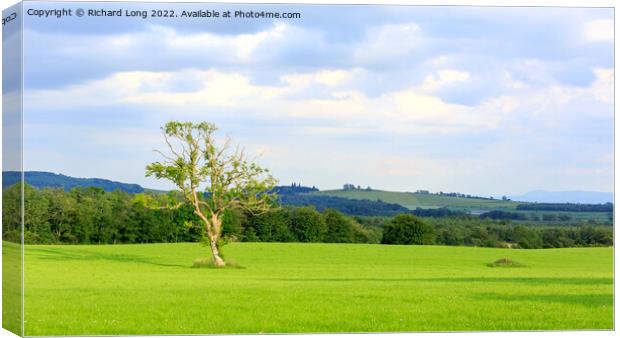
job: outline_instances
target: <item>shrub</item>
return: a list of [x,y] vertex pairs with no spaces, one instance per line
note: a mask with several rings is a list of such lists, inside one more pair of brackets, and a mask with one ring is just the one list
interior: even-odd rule
[[507,258],[503,258],[495,261],[491,263],[488,263],[487,266],[492,267],[524,267],[524,265],[518,262],[511,260]]
[[382,244],[416,244],[420,245],[429,244],[433,244],[435,235],[433,227],[415,216],[407,214],[401,214],[396,216],[385,225],[383,233]]
[[295,208],[291,213],[290,227],[291,227],[290,231],[299,242],[319,242],[323,241],[327,232],[327,226],[323,217],[314,207],[303,207],[301,208]]
[[338,211],[331,209],[327,209],[323,212],[323,216],[327,227],[326,242],[339,243],[350,243],[354,241],[353,221]]

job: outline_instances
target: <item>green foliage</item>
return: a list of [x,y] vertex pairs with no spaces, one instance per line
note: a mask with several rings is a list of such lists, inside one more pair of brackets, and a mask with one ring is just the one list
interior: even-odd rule
[[542,238],[541,234],[537,231],[533,229],[528,228],[521,225],[517,225],[513,230],[511,238],[513,242],[517,243],[521,248],[529,249],[542,248],[543,246]]
[[436,228],[436,244],[447,245],[460,245],[490,247],[503,247],[536,249],[537,248],[556,248],[590,246],[613,246],[613,228],[608,226],[589,226],[585,224],[579,224],[575,226],[544,226],[519,222],[507,221],[496,221],[474,217],[465,217],[449,218],[428,218],[424,220]]
[[[96,243],[96,244],[169,242],[196,241],[200,239],[200,230],[186,225],[197,223],[196,217],[191,209],[185,206],[177,209],[152,209],[144,205],[144,200],[159,200],[159,203],[165,203],[174,197],[166,195],[146,195],[142,194],[132,195],[121,191],[107,192],[97,188],[76,188],[68,192],[58,188],[45,188],[40,190],[27,185],[23,188],[25,192],[25,242],[35,244],[61,243],[78,244]],[[20,223],[18,201],[19,184],[8,188],[3,191],[3,216],[6,221],[3,231],[3,238],[19,241]]]
[[335,210],[331,209],[326,209],[323,213],[324,220],[327,227],[327,233],[325,237],[325,242],[340,243],[350,243],[354,241],[354,227],[351,219],[347,217],[343,214]]
[[244,224],[247,223],[247,217],[245,213],[241,210],[237,209],[230,209],[225,211],[222,217],[222,237],[227,239],[229,241],[235,241],[239,240],[239,236],[243,231]]
[[[33,244],[65,243],[70,244],[102,244],[180,242],[197,242],[206,237],[201,224],[192,206],[181,202],[184,198],[178,193],[156,194],[150,193],[130,194],[119,191],[106,192],[96,188],[77,188],[68,192],[58,188],[37,189],[27,185],[24,187],[26,213],[25,242]],[[380,217],[350,217],[333,210],[326,210],[322,213],[311,207],[299,208],[289,207],[274,209],[265,213],[255,214],[236,208],[228,210],[222,215],[222,236],[218,241],[220,247],[227,242],[243,241],[248,242],[292,242],[296,241],[358,243],[378,243],[382,241],[384,229],[389,238],[392,224],[400,218]],[[557,248],[613,245],[613,227],[579,223],[575,226],[543,226],[515,221],[495,220],[468,216],[462,217],[421,218],[422,222],[429,224],[434,230],[433,244],[442,245],[458,245],[488,247],[533,248]],[[20,201],[20,185],[7,187],[3,192],[3,239],[20,243],[21,230]]]
[[291,217],[290,230],[293,236],[300,242],[319,242],[323,241],[327,233],[327,226],[323,217],[314,207],[293,208],[290,217]]
[[28,185],[24,185],[24,235],[25,241],[29,243],[50,243],[52,236],[50,226],[47,215],[47,210],[50,203],[42,194],[37,193],[36,189]]
[[250,242],[256,241],[271,242],[291,242],[296,240],[289,228],[291,224],[290,210],[279,208],[266,213],[247,217],[247,222],[245,226],[246,234],[244,240]]
[[384,244],[419,244],[417,245],[433,244],[434,240],[434,228],[414,215],[402,214],[396,216],[389,222],[384,227],[382,242]]
[[21,189],[22,185],[19,183],[3,189],[2,196],[2,239],[6,241],[17,243],[21,243],[21,226],[22,222],[21,215]]
[[[168,153],[160,152],[163,160],[152,163],[146,166],[146,176],[152,176],[158,179],[169,180],[177,186],[186,200],[195,207],[197,212],[204,215],[208,219],[213,215],[220,217],[226,210],[238,208],[250,211],[266,211],[273,202],[274,197],[267,192],[275,187],[276,180],[269,174],[267,169],[261,167],[255,163],[246,160],[243,151],[238,148],[234,151],[229,150],[230,140],[221,145],[217,145],[213,134],[217,129],[214,124],[206,122],[195,123],[170,121],[162,129],[164,138],[168,147]],[[204,186],[204,193],[199,192],[200,186]]]

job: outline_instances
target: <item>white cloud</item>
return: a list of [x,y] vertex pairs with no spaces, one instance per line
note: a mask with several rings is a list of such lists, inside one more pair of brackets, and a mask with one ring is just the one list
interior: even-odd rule
[[251,61],[254,51],[262,44],[272,40],[280,39],[288,33],[289,29],[288,25],[281,23],[266,30],[260,31],[250,34],[241,34],[233,36],[220,35],[207,32],[196,33],[192,34],[179,34],[173,29],[161,26],[153,26],[152,29],[155,33],[160,34],[166,47],[173,50],[183,50],[189,52],[193,50],[207,50],[228,51],[229,55],[240,61]]
[[[50,90],[28,91],[26,100],[30,108],[93,106],[116,104],[132,104],[176,111],[203,113],[207,111],[219,112],[227,108],[225,115],[233,112],[267,121],[297,121],[294,123],[307,123],[305,131],[317,133],[344,133],[357,134],[370,131],[402,134],[463,133],[473,129],[480,131],[497,129],[508,121],[535,119],[540,123],[557,124],[558,117],[567,122],[586,118],[584,110],[591,116],[608,116],[613,98],[613,69],[595,69],[596,80],[590,87],[584,88],[563,86],[556,84],[543,88],[518,85],[511,95],[502,95],[488,98],[474,107],[447,102],[431,93],[434,89],[469,80],[469,73],[453,70],[439,70],[436,75],[426,77],[420,85],[384,93],[373,97],[356,90],[347,90],[343,84],[356,81],[364,72],[360,70],[321,70],[311,73],[298,73],[283,75],[279,86],[253,84],[248,76],[234,72],[190,69],[176,72],[120,72],[103,79],[69,87],[62,90]],[[177,91],[175,85],[189,79],[196,89]],[[326,89],[329,95],[320,95],[311,90],[312,85]],[[345,133],[340,128],[351,129]],[[341,126],[335,129],[334,124]]]
[[[361,70],[322,70],[311,73],[299,73],[283,75],[279,86],[253,84],[250,78],[240,73],[190,69],[176,72],[124,72],[116,73],[104,79],[68,87],[62,90],[47,90],[29,91],[27,99],[30,109],[37,109],[71,107],[133,104],[171,111],[198,112],[211,111],[218,112],[227,107],[227,115],[232,111],[270,121],[304,120],[313,126],[306,131],[320,132],[329,131],[334,123],[345,125],[354,133],[371,130],[398,133],[443,133],[464,132],[471,128],[496,128],[503,116],[514,109],[514,99],[498,97],[485,100],[477,108],[449,103],[416,87],[393,91],[375,97],[369,96],[360,91],[340,88],[342,84],[357,80],[357,76],[363,75]],[[465,80],[469,77],[467,73],[449,70],[439,71],[438,80],[432,85],[436,87]],[[184,81],[194,82],[193,90],[179,91],[174,86]],[[318,86],[328,90],[329,95],[318,95],[309,88],[313,86]],[[429,86],[427,81],[422,86]]]
[[606,103],[613,105],[614,101],[614,69],[606,69],[598,68],[594,70],[596,79],[592,86],[590,90],[592,91],[597,100]]
[[[609,69],[612,55],[608,42],[583,49],[584,41],[612,41],[612,20],[592,20],[602,15],[578,10],[553,12],[533,10],[526,15],[508,16],[485,9],[476,15],[420,12],[407,18],[410,22],[392,24],[396,17],[372,13],[377,20],[349,21],[351,29],[340,30],[340,18],[325,18],[319,22],[288,21],[284,24],[247,26],[251,33],[239,33],[222,26],[192,26],[185,30],[140,23],[122,34],[123,26],[108,35],[97,29],[97,40],[85,31],[79,34],[28,30],[28,63],[26,108],[31,120],[46,120],[52,112],[61,112],[52,126],[29,132],[47,138],[27,159],[41,164],[41,169],[51,166],[84,172],[95,169],[90,175],[122,179],[127,172],[137,173],[129,181],[139,180],[153,144],[158,144],[157,127],[167,119],[210,120],[252,150],[265,153],[269,165],[282,180],[302,178],[311,184],[338,186],[344,179],[396,190],[411,188],[455,189],[467,192],[548,187],[588,186],[606,188],[612,174],[595,177],[591,168],[613,168],[613,160],[587,166],[605,154],[611,154],[613,107],[613,69]],[[105,132],[80,133],[81,128],[58,128],[73,122],[93,125],[76,114],[94,114],[103,119],[108,111],[121,115],[127,113],[127,119],[105,119]],[[590,68],[596,78],[588,85]],[[506,30],[520,24],[524,30]],[[53,90],[31,89],[64,86]],[[123,168],[112,175],[109,168]],[[134,135],[141,141],[129,142]]]
[[419,88],[422,92],[433,92],[444,87],[452,85],[456,83],[465,82],[470,79],[470,75],[468,72],[450,69],[442,69],[433,74],[426,76],[423,83]]
[[312,73],[303,73],[285,74],[280,77],[280,81],[286,84],[296,87],[306,87],[313,84],[331,87],[336,87],[348,83],[357,75],[363,72],[361,69],[345,70],[336,69],[338,70],[322,70]]
[[600,42],[613,41],[614,37],[614,25],[612,20],[606,19],[598,19],[587,22],[583,26],[582,31],[582,35],[585,40],[593,42]]

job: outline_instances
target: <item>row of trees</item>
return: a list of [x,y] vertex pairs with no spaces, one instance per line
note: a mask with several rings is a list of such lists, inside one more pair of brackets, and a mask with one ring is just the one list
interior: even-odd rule
[[[542,222],[560,222],[566,224],[567,222],[574,221],[573,217],[569,214],[563,213],[555,214],[557,213],[544,213],[540,215],[533,213],[516,212],[500,210],[491,210],[493,211],[486,212],[480,215],[481,218],[488,218],[496,220],[510,220]],[[609,223],[613,222],[613,213],[609,211],[606,215],[602,214],[604,218],[603,222]],[[595,217],[589,219],[589,223],[596,223]],[[524,210],[538,210],[536,209],[521,209]],[[596,213],[601,213],[601,211],[596,211]],[[600,217],[596,217],[596,218],[600,219]]]
[[378,243],[381,238],[381,230],[376,228],[362,226],[355,220],[333,209],[327,209],[322,212],[317,211],[314,207],[291,207],[279,209],[259,215],[237,213],[235,216],[238,226],[235,233],[243,232],[242,241],[285,242],[320,242],[343,243]]
[[[135,195],[119,191],[107,192],[99,188],[75,188],[68,192],[60,188],[51,188],[37,189],[25,184],[24,189],[24,239],[26,243],[40,244],[45,243],[96,244],[171,242],[196,241],[201,239],[201,229],[194,226],[195,216],[189,205],[172,210],[147,208],[142,201],[143,194]],[[20,202],[20,185],[17,184],[3,190],[3,240],[19,241],[21,229]],[[165,203],[169,196],[161,195],[152,197]]]
[[529,203],[527,204],[521,204],[517,205],[517,210],[527,210],[550,211],[559,211],[582,212],[613,212],[613,203],[597,204],[587,204],[565,203]]
[[[222,220],[223,225],[222,236],[224,240],[275,242],[317,242],[456,245],[498,247],[543,248],[583,246],[606,246],[613,245],[612,227],[546,227],[522,225],[518,223],[473,217],[434,217],[422,218],[409,214],[403,214],[392,217],[350,217],[330,208],[319,212],[313,207],[286,207],[259,214],[248,213],[238,209],[226,212]],[[203,240],[203,234],[200,223],[191,206],[185,205],[178,208],[150,208],[147,204],[166,205],[174,204],[181,197],[173,195],[130,194],[119,191],[107,192],[97,188],[76,188],[68,192],[53,188],[38,189],[25,185],[25,242],[30,243],[66,243],[70,244],[87,243],[113,244],[118,243],[187,242]],[[3,238],[7,240],[20,241],[20,185],[15,185],[3,190]]]
[[435,244],[454,245],[521,248],[552,248],[598,246],[613,246],[613,228],[608,226],[578,226],[574,227],[564,226],[540,226],[520,222],[504,221],[499,222],[488,219],[469,217],[459,218],[430,218],[426,220],[435,231]]
[[608,227],[585,227],[571,228],[563,227],[559,228],[529,227],[521,225],[489,223],[479,219],[469,218],[432,218],[424,220],[410,215],[403,214],[388,220],[383,227],[382,243],[391,244],[433,244],[457,246],[472,246],[518,248],[534,249],[543,248],[557,248],[583,246],[613,246],[613,236],[612,229]]
[[[201,241],[203,234],[199,220],[191,205],[181,205],[177,208],[152,208],[151,205],[172,205],[181,198],[173,194],[129,194],[121,191],[107,192],[99,188],[75,188],[68,192],[58,188],[35,189],[27,184],[24,188],[24,204],[25,208],[24,227],[25,242],[35,244],[59,243],[80,244],[103,244]],[[363,227],[353,219],[335,210],[329,209],[320,212],[312,207],[291,207],[277,209],[265,213],[255,214],[238,209],[227,210],[222,218],[222,240],[305,242],[377,243],[382,233],[377,229]],[[19,241],[21,231],[20,200],[20,185],[15,185],[3,190],[3,240]]]

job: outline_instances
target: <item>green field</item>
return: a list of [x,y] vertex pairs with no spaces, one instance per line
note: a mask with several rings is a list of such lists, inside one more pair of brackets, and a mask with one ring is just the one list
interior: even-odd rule
[[3,328],[21,336],[22,324],[21,326],[22,316],[21,310],[22,300],[21,276],[22,274],[21,249],[20,245],[7,242],[3,242],[2,249],[2,322]]
[[368,191],[362,190],[325,190],[311,193],[313,194],[331,196],[354,199],[380,200],[384,202],[398,204],[410,209],[423,208],[436,208],[445,207],[453,209],[474,210],[514,210],[520,202],[496,200],[491,200],[457,197],[446,196],[405,192],[396,192],[377,190],[372,190]]
[[[337,244],[233,243],[225,247],[225,254],[245,268],[197,269],[190,267],[195,258],[205,255],[207,249],[196,243],[177,244],[26,246],[26,292],[25,299],[26,335],[172,334],[418,331],[489,330],[613,329],[613,248],[591,248],[524,250],[461,247]],[[486,264],[501,258],[508,258],[520,262],[524,267],[490,267]]]

